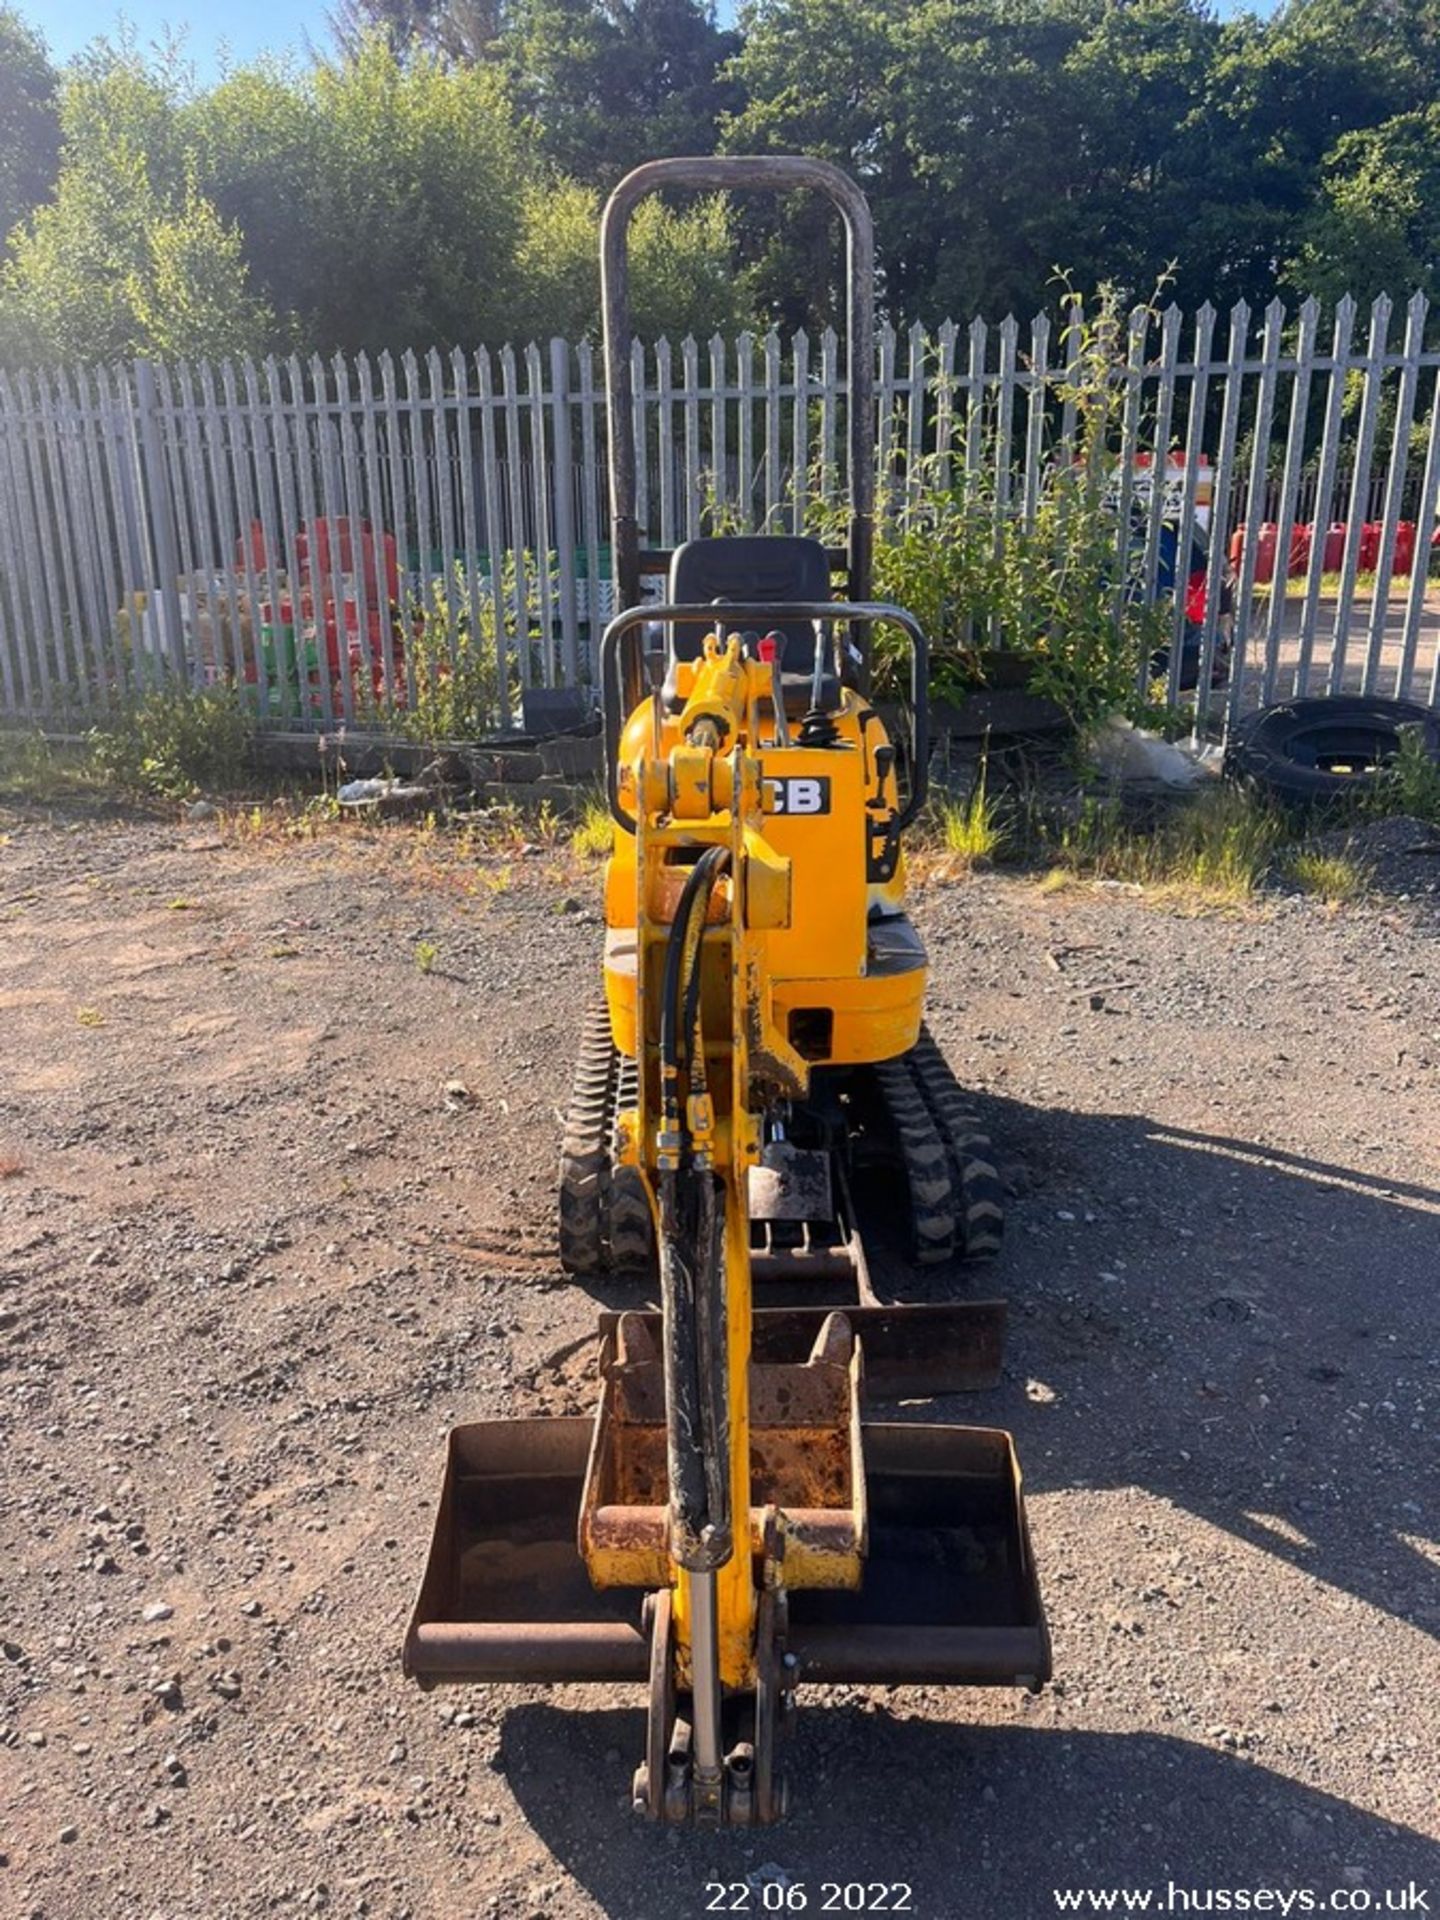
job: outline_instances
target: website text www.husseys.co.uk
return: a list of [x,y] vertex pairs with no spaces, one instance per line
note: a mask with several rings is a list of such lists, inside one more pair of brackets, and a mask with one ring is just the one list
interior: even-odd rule
[[1172,1881],[1160,1886],[1136,1888],[1055,1888],[1055,1909],[1061,1913],[1098,1914],[1171,1914],[1276,1915],[1285,1920],[1297,1915],[1338,1914],[1431,1914],[1429,1889],[1411,1881],[1404,1886],[1374,1890],[1361,1886],[1345,1886],[1327,1892],[1307,1889],[1285,1891],[1275,1887],[1201,1887],[1180,1885]]

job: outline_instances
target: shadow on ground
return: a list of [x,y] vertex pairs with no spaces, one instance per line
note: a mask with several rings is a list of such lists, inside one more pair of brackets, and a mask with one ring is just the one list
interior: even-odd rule
[[[1015,1210],[1002,1260],[970,1286],[1010,1299],[1006,1388],[981,1400],[936,1403],[944,1415],[1013,1426],[1031,1491],[1132,1485],[1165,1497],[1266,1552],[1429,1632],[1440,1630],[1440,1567],[1412,1542],[1435,1534],[1440,1503],[1440,1450],[1434,1445],[1433,1412],[1440,1361],[1433,1336],[1434,1290],[1440,1263],[1440,1191],[1228,1137],[1168,1127],[1140,1116],[1088,1114],[983,1100],[991,1137],[1030,1170],[1034,1190]],[[1035,1379],[1056,1392],[1054,1400],[1032,1398]]]
[[1412,1879],[1432,1888],[1440,1877],[1440,1849],[1424,1838],[1250,1763],[1179,1739],[942,1724],[857,1708],[806,1708],[790,1752],[794,1812],[782,1827],[766,1831],[661,1835],[617,1807],[644,1734],[640,1713],[585,1713],[538,1705],[514,1709],[505,1721],[501,1756],[512,1790],[537,1834],[612,1920],[763,1908],[755,1892],[746,1907],[708,1906],[707,1881],[737,1882],[771,1868],[807,1885],[809,1912],[822,1911],[822,1882],[906,1882],[913,1889],[910,1911],[934,1920],[1029,1920],[1057,1912],[1055,1888],[1153,1887],[1234,1888],[1330,1889],[1363,1885],[1379,1895]]

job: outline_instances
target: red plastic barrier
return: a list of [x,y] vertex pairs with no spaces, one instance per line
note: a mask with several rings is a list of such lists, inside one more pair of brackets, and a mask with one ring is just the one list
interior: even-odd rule
[[[296,558],[302,580],[310,578],[313,571],[318,572],[323,582],[332,577],[332,538],[339,558],[339,572],[354,576],[355,570],[351,521],[322,519],[302,527],[296,538]],[[362,523],[361,562],[368,598],[373,596],[376,573],[375,537],[369,522]],[[387,597],[393,601],[399,598],[399,576],[396,543],[393,535],[387,531],[382,536]]]
[[1414,571],[1416,546],[1416,527],[1414,522],[1400,521],[1397,526],[1394,550],[1393,570],[1396,576],[1408,576]]
[[[398,677],[405,657],[404,635],[399,623],[383,622],[378,610],[369,609],[367,621],[376,697],[382,696],[384,677],[384,647],[388,644],[393,671]],[[345,600],[343,607],[343,619],[354,684],[359,685],[362,677],[363,659],[359,639],[358,605],[354,600]],[[332,679],[338,681],[341,669],[339,631],[333,599],[327,597],[322,604],[327,657]],[[303,589],[300,598],[300,624],[307,628],[316,625],[315,602],[309,590]],[[287,596],[280,601],[280,621],[283,626],[295,626],[295,607]],[[270,609],[268,603],[262,605],[262,619],[270,621]]]
[[[312,550],[313,546],[313,571],[318,571],[323,588],[331,579],[332,526],[339,529],[335,545],[342,575],[355,575],[351,522],[344,520],[320,520],[301,527],[295,538],[295,553],[300,584],[308,585],[312,578]],[[362,523],[361,559],[367,600],[374,597],[376,574],[375,536],[369,522]],[[387,598],[393,602],[399,599],[399,574],[396,541],[392,533],[385,532],[382,536]],[[258,574],[266,572],[267,556],[262,524],[252,520],[249,532],[249,555],[251,569]],[[242,571],[246,564],[246,541],[243,535],[235,544],[235,567]]]
[[1358,561],[1359,571],[1366,573],[1375,571],[1378,564],[1382,530],[1381,523],[1376,521],[1368,521],[1362,524]]
[[1322,571],[1326,573],[1335,573],[1340,571],[1343,564],[1344,550],[1348,529],[1346,523],[1332,523],[1326,531],[1322,564]]
[[[1273,575],[1276,538],[1276,524],[1266,522],[1261,525],[1255,561],[1255,580],[1257,584],[1269,581]],[[1246,523],[1240,523],[1232,534],[1229,546],[1229,563],[1233,572],[1238,575],[1244,564],[1249,529]]]
[[[1277,523],[1265,522],[1260,527],[1255,559],[1254,579],[1257,585],[1270,582],[1274,575],[1278,534]],[[1249,528],[1242,522],[1232,534],[1229,551],[1230,566],[1238,575],[1243,567],[1245,546]]]
[[1288,565],[1289,577],[1303,576],[1309,566],[1313,539],[1313,527],[1309,524],[1297,524],[1292,528]]
[[[262,526],[260,520],[252,520],[249,532],[250,555],[249,564],[253,572],[262,573],[266,568],[266,551]],[[238,572],[246,568],[246,541],[243,533],[235,542],[235,566]]]

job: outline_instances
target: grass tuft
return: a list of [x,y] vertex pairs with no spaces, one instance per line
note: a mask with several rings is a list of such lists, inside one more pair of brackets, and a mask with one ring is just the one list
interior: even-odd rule
[[1005,845],[1006,830],[998,805],[989,794],[983,779],[965,801],[945,800],[939,808],[941,829],[945,847],[955,863],[966,870],[993,863]]
[[1433,757],[1415,731],[1402,727],[1398,754],[1389,766],[1383,769],[1374,783],[1372,798],[1375,811],[1386,814],[1401,814],[1440,827],[1440,762]]
[[1115,804],[1090,802],[1062,836],[1060,852],[1065,865],[1074,873],[1227,904],[1241,904],[1250,899],[1273,867],[1287,831],[1283,818],[1233,787],[1211,787],[1145,834],[1129,826]]
[[57,803],[80,796],[95,796],[103,792],[104,782],[87,750],[53,743],[40,732],[0,728],[0,799],[22,804],[41,805]]
[[586,859],[598,859],[609,855],[613,844],[614,827],[608,808],[600,798],[592,796],[586,799],[581,816],[572,833],[572,847],[579,856]]
[[1369,869],[1349,855],[1301,849],[1289,855],[1284,864],[1285,875],[1306,893],[1317,897],[1332,906],[1347,903],[1361,897],[1367,890],[1372,876]]

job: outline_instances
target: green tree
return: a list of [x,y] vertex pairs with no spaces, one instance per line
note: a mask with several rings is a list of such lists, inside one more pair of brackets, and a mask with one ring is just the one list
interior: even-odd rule
[[1144,298],[1174,261],[1177,297],[1192,306],[1212,296],[1215,262],[1195,244],[1195,214],[1208,198],[1208,178],[1214,157],[1214,133],[1206,92],[1222,34],[1214,18],[1187,0],[1134,0],[1134,4],[1105,9],[1067,53],[1061,71],[1070,172],[1063,191],[1055,197],[1042,231],[1051,261],[1063,261],[1084,285],[1111,281]]
[[215,359],[257,351],[271,331],[271,316],[263,301],[251,293],[241,237],[191,183],[181,206],[159,214],[147,223],[145,256],[127,281],[127,296],[148,352],[162,357]]
[[[1247,14],[1221,23],[1201,0],[756,0],[734,71],[746,100],[724,129],[731,150],[809,150],[837,160],[861,178],[875,206],[882,293],[894,317],[1032,311],[1044,302],[1058,264],[1088,285],[1111,278],[1143,296],[1173,259],[1180,301],[1268,300],[1307,216],[1323,196],[1322,171],[1338,139],[1432,104],[1440,93],[1440,0],[1292,0],[1269,22]],[[822,264],[837,252],[821,217],[786,211],[742,217],[762,256],[761,293],[783,320],[834,316],[836,296]]]
[[1383,291],[1399,302],[1418,287],[1433,300],[1440,299],[1440,101],[1422,110],[1395,116],[1379,126],[1346,134],[1335,145],[1324,164],[1320,201],[1300,227],[1300,243],[1288,271],[1296,287],[1332,301],[1347,292],[1368,303]]
[[10,7],[0,8],[0,240],[51,193],[58,168],[60,138],[56,76],[41,37]]
[[324,152],[324,132],[309,79],[289,65],[267,60],[234,71],[185,106],[183,133],[198,180],[224,220],[240,231],[250,275],[276,316],[275,344],[308,351],[328,343],[320,328],[322,314],[337,296],[330,280],[337,265],[330,250],[320,245],[316,228]]
[[565,174],[606,188],[642,160],[676,154],[713,152],[720,115],[738,104],[738,91],[720,72],[739,45],[739,35],[718,26],[713,7],[700,0],[513,0],[501,52],[520,109],[532,118],[542,149]]
[[448,67],[429,53],[403,63],[373,37],[353,60],[317,67],[307,89],[317,129],[317,169],[302,214],[313,248],[313,290],[303,322],[315,344],[332,350],[462,344],[507,334],[516,294],[513,273],[524,191],[537,168],[499,73],[486,68]]
[[517,291],[513,275],[524,191],[537,172],[533,147],[515,115],[501,75],[492,69],[448,65],[432,52],[413,51],[403,59],[373,31],[354,55],[298,72],[284,64],[262,63],[236,72],[187,107],[183,123],[203,190],[241,233],[255,283],[275,311],[280,342],[309,350],[429,347],[498,337],[508,331]]
[[402,58],[416,50],[428,50],[450,60],[475,61],[495,52],[504,24],[505,0],[340,0],[327,16],[333,40],[343,57],[355,57],[367,37],[377,32],[392,52]]
[[[835,160],[861,179],[874,205],[882,293],[894,317],[1032,308],[1041,302],[1057,261],[1087,274],[1094,247],[1093,223],[1077,214],[1084,194],[1096,182],[1129,184],[1131,145],[1118,160],[1086,138],[1085,117],[1103,91],[1090,71],[1069,64],[1110,10],[1099,0],[768,0],[751,14],[746,45],[734,66],[747,104],[727,125],[724,143],[733,150],[810,151]],[[757,215],[754,228],[772,235],[761,278],[765,295],[782,319],[835,316],[834,278],[825,271],[839,252],[814,209],[785,207],[776,216]],[[818,313],[812,290],[829,287]],[[1087,242],[1084,258],[1073,255],[1077,240]]]
[[179,129],[180,86],[172,70],[148,67],[131,52],[103,48],[70,69],[61,94],[62,158],[55,194],[14,231],[0,289],[0,342],[7,357],[33,360],[100,359],[149,352],[197,353],[257,347],[265,339],[266,312],[250,293],[240,242],[197,188],[188,170]]
[[[629,230],[632,327],[643,340],[735,333],[754,319],[749,275],[734,265],[735,238],[724,196],[708,196],[679,211],[649,198],[636,208]],[[561,180],[536,186],[525,197],[525,228],[517,257],[517,286],[524,291],[516,309],[515,338],[600,336],[600,290],[597,246],[600,200],[596,189]]]

